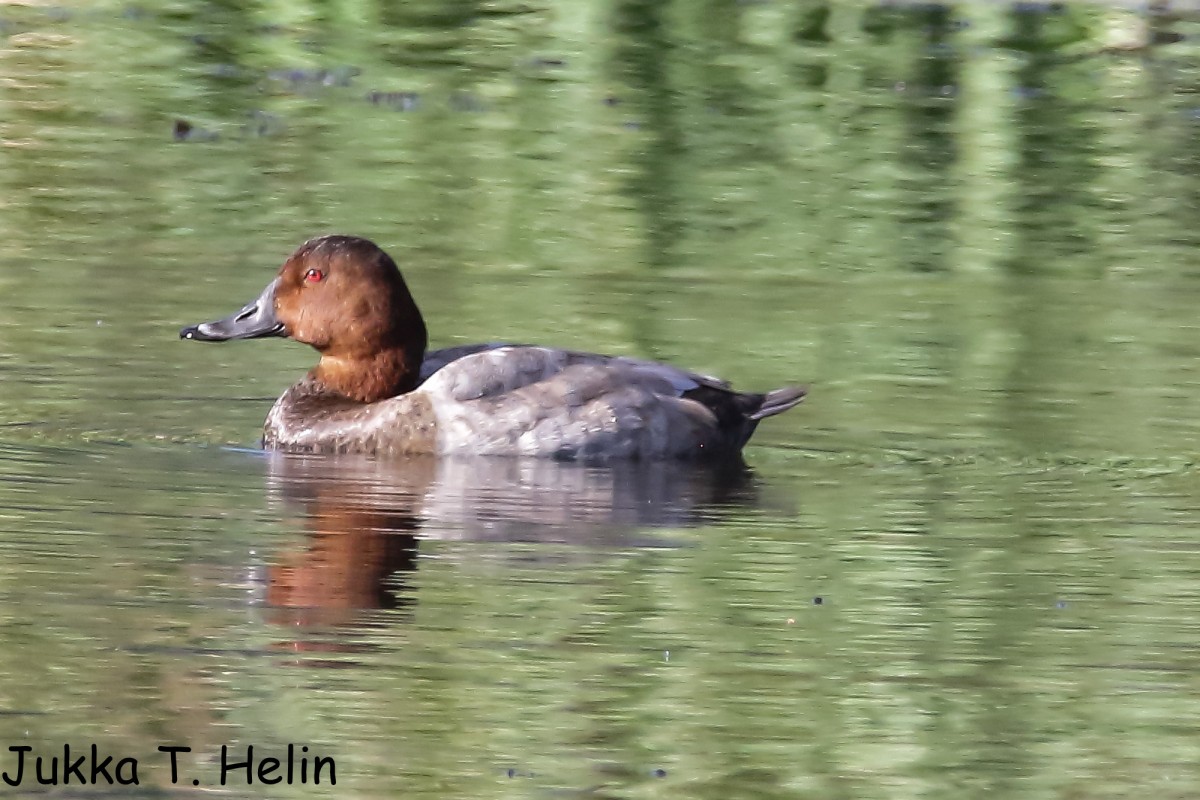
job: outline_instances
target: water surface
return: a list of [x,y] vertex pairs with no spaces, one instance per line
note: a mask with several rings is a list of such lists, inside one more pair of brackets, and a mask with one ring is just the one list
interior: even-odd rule
[[[1194,797],[1200,788],[1198,707],[1197,359],[1200,19],[1186,3],[1165,14],[1089,5],[631,1],[567,4],[422,2],[391,5],[0,4],[0,739],[48,756],[91,745],[141,761],[140,794],[192,793],[191,780],[231,796],[496,797]],[[667,360],[760,390],[798,381],[813,387],[805,405],[760,426],[743,470],[269,457],[255,448],[269,403],[315,359],[305,347],[279,340],[206,346],[177,341],[179,326],[228,313],[254,296],[304,238],[334,231],[373,237],[401,263],[438,346],[482,340],[528,341]],[[221,745],[278,755],[290,743],[336,758],[338,786],[218,784]],[[190,744],[177,787],[157,746]]]

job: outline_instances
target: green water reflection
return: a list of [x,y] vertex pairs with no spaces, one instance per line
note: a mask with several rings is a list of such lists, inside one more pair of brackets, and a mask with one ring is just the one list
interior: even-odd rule
[[[46,755],[92,742],[144,760],[143,790],[171,789],[157,745],[190,743],[199,758],[186,766],[211,787],[220,744],[309,745],[338,757],[339,788],[230,786],[231,795],[485,797],[561,794],[624,797],[1195,797],[1200,786],[1197,686],[1197,364],[1200,18],[1186,3],[1155,11],[1044,3],[592,2],[487,2],[0,4],[0,748],[27,743]],[[442,465],[296,467],[248,451],[275,396],[313,361],[311,353],[283,341],[201,348],[176,341],[179,326],[225,312],[255,294],[284,256],[304,238],[333,230],[376,238],[404,268],[438,346],[480,340],[531,341],[668,360],[755,388],[809,382],[810,403],[763,426],[747,453],[753,476],[512,466],[494,471]]]

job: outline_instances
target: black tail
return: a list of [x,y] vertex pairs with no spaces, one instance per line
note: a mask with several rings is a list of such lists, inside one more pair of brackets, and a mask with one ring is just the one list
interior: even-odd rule
[[728,450],[736,453],[741,450],[752,435],[761,419],[787,411],[802,401],[808,391],[803,387],[786,387],[764,394],[736,392],[724,387],[714,386],[701,386],[684,393],[684,397],[702,404],[714,414]]
[[807,393],[807,388],[791,386],[778,389],[761,396],[762,400],[758,407],[746,414],[748,419],[755,421],[784,412],[792,408],[802,401]]

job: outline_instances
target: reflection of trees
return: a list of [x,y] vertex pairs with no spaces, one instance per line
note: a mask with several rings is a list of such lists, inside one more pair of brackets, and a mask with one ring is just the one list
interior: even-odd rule
[[[1170,43],[1174,18],[1071,4],[759,3],[622,1],[570,5],[478,2],[275,6],[214,3],[52,14],[49,9],[4,7],[0,254],[10,266],[0,274],[0,348],[31,376],[43,364],[80,359],[79,381],[66,392],[28,381],[5,384],[5,421],[104,416],[103,398],[166,395],[160,387],[130,387],[163,374],[199,397],[209,394],[156,333],[251,286],[305,235],[338,228],[379,238],[410,271],[433,321],[434,337],[521,339],[664,357],[754,383],[815,377],[862,394],[853,416],[875,430],[922,415],[929,397],[898,401],[868,381],[901,377],[960,385],[976,396],[932,400],[945,423],[1020,372],[1024,394],[1037,394],[1068,372],[1077,386],[1109,382],[1115,362],[1137,361],[1122,382],[1155,383],[1173,368],[1144,348],[1135,360],[1067,338],[1051,352],[1046,341],[1116,319],[1124,332],[1153,329],[1161,315],[1095,282],[1114,272],[1155,275],[1163,303],[1187,287],[1190,252],[1199,235],[1189,213],[1197,192],[1189,42]],[[298,349],[238,349],[253,401],[275,394],[307,359]],[[159,428],[178,416],[145,399],[141,414],[97,421],[98,429],[118,432],[149,412]],[[1141,30],[1149,37],[1137,55],[1118,54],[1105,38],[1112,26]],[[217,138],[175,143],[170,126],[181,117]],[[1047,293],[1021,283],[1046,272],[1082,281]],[[228,366],[222,354],[189,354],[191,371]],[[409,107],[368,101],[371,91],[412,97]],[[144,327],[115,324],[96,310],[119,308]],[[46,335],[44,309],[57,309],[62,339]],[[914,273],[976,277],[952,286]],[[1087,320],[1063,310],[1087,306]]]

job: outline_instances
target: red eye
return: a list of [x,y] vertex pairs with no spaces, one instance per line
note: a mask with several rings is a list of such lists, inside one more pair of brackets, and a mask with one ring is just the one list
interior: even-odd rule
[[321,270],[315,269],[310,269],[305,273],[304,279],[306,282],[313,283],[319,282],[325,278],[324,274]]

